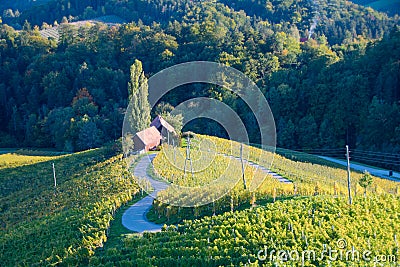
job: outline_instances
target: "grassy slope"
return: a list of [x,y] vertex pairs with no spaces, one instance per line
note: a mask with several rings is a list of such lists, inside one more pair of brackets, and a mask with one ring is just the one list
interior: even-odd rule
[[[399,216],[400,198],[388,195],[356,198],[354,206],[348,207],[345,198],[317,197],[302,198],[279,202],[241,211],[229,212],[216,216],[186,221],[177,227],[170,227],[159,234],[128,235],[120,245],[90,259],[90,265],[95,266],[235,266],[242,266],[250,261],[257,267],[259,262],[263,266],[276,266],[268,259],[257,262],[257,252],[265,248],[279,250],[296,250],[301,253],[307,249],[317,251],[317,260],[306,261],[306,266],[328,266],[328,258],[322,260],[318,259],[326,244],[333,249],[338,249],[337,242],[341,239],[347,240],[347,248],[340,250],[344,253],[353,246],[362,253],[366,248],[372,252],[371,258],[379,254],[386,255],[396,255],[396,242],[393,236],[400,231]],[[349,266],[353,263],[339,258],[329,266]],[[367,262],[362,260],[358,262],[353,262],[354,266],[374,266],[372,262]]]
[[[400,201],[398,197],[379,191],[370,190],[367,198],[361,197],[355,198],[355,203],[353,207],[348,206],[346,197],[334,197],[330,196],[304,197],[293,196],[288,199],[280,198],[274,203],[269,199],[258,199],[258,208],[252,208],[247,204],[235,208],[235,212],[223,212],[219,215],[210,217],[203,214],[183,222],[176,218],[172,218],[168,223],[176,223],[180,221],[177,232],[176,227],[171,227],[160,233],[139,235],[135,234],[128,234],[122,229],[120,224],[116,223],[115,229],[116,235],[112,243],[106,244],[105,248],[96,252],[95,256],[90,259],[90,265],[97,266],[107,265],[114,266],[176,266],[179,262],[179,266],[227,266],[231,263],[235,266],[241,266],[249,260],[255,262],[256,254],[265,244],[276,249],[296,249],[314,248],[322,252],[323,244],[329,244],[333,250],[338,239],[343,238],[351,245],[363,250],[369,243],[373,249],[373,253],[382,253],[391,254],[395,245],[393,237],[400,229],[398,221],[400,217],[399,211]],[[303,168],[307,163],[317,173],[324,175],[332,171],[341,174],[343,170],[337,170],[332,167],[323,167],[310,163],[314,159],[321,163],[318,158],[296,154],[298,162],[298,167]],[[297,166],[287,164],[288,159],[280,158],[273,164],[289,166]],[[165,218],[158,219],[154,213],[149,216],[160,222],[166,222]],[[345,266],[349,264],[341,261],[332,266]],[[309,262],[309,266],[319,266],[322,262]],[[219,146],[223,146],[226,141],[218,139]],[[272,262],[262,262],[267,266],[271,266]],[[289,223],[293,229],[288,231]],[[365,261],[359,266],[366,266]],[[182,209],[183,213],[191,211]],[[283,151],[288,155],[290,151]],[[373,238],[374,242],[369,241]]]
[[10,153],[6,153],[8,154],[4,154],[0,155],[0,169],[9,168],[13,168],[25,165],[35,164],[35,163],[47,161],[58,158],[57,157],[43,156],[31,156],[21,155]]
[[[249,147],[247,151],[250,151],[250,160],[266,167],[270,167],[271,170],[288,178],[296,183],[302,184],[307,183],[313,185],[319,184],[320,187],[326,187],[328,193],[335,183],[342,186],[347,187],[347,174],[343,166],[327,161],[316,156],[283,149],[277,149],[277,154],[275,154],[271,166],[271,154],[270,152],[253,147]],[[221,138],[202,136],[201,138],[206,138],[214,141],[220,151],[224,151],[228,154],[232,153],[238,157],[239,144],[235,142],[231,143]],[[390,193],[394,193],[399,184],[398,183],[374,177],[374,182],[377,188],[370,188],[377,191],[384,191]],[[359,172],[352,171],[351,174],[353,181],[353,186],[358,186],[358,180],[362,177]],[[357,188],[359,191],[361,188]]]
[[138,189],[131,174],[126,171],[125,164],[120,155],[115,156],[110,150],[105,148],[68,155],[53,159],[56,167],[57,179],[57,191],[54,192],[52,170],[50,162],[42,162],[0,170],[0,261],[2,266],[30,266],[34,265],[45,266],[52,264],[74,265],[78,262],[83,265],[96,247],[102,246],[107,239],[109,226],[115,211],[122,205],[132,199],[132,195],[137,193]]
[[[52,171],[50,162],[41,162],[10,168],[0,169],[0,226],[2,230],[0,237],[0,261],[3,266],[28,265],[45,265],[57,263],[61,265],[87,265],[89,260],[94,265],[102,263],[132,266],[146,266],[150,263],[160,267],[169,264],[163,257],[168,258],[168,253],[185,257],[188,250],[200,251],[189,260],[183,262],[182,267],[205,262],[205,247],[200,243],[187,244],[183,242],[175,243],[177,239],[189,242],[184,233],[172,231],[155,235],[145,235],[141,237],[136,234],[132,234],[120,224],[123,211],[137,200],[131,197],[138,189],[131,176],[126,170],[120,156],[112,156],[105,148],[52,158],[56,166],[58,181],[58,190],[55,196],[52,184]],[[248,204],[235,208],[235,213],[228,212],[216,217],[215,231],[231,217],[251,217],[254,212]],[[204,219],[184,222],[183,229],[189,229],[190,239],[201,239],[202,229],[211,222],[206,216]],[[398,225],[381,214],[376,213],[377,221],[384,230],[398,231]],[[215,251],[215,256],[221,260],[207,262],[211,265],[234,261],[239,264],[243,259],[234,259],[227,255],[225,251]],[[270,199],[258,199],[259,211],[264,212],[264,209],[281,210],[280,201],[272,205]],[[313,205],[322,199],[295,198],[287,203],[287,207],[299,205]],[[228,244],[234,240],[231,236],[221,235],[219,239]],[[387,205],[382,211],[387,213],[397,209]],[[242,236],[251,235],[250,229],[240,232]],[[255,245],[246,246],[250,256]],[[190,226],[196,223],[195,232]],[[390,244],[385,235],[384,243]],[[160,261],[156,260],[158,255],[162,256]],[[378,196],[378,203],[384,201]],[[399,200],[392,200],[394,206]],[[345,204],[345,197],[341,201]],[[227,140],[218,140],[222,143]]]
[[[296,185],[296,193],[292,185],[287,185],[277,182],[274,178],[267,177],[255,192],[255,196],[257,203],[268,203],[273,202],[273,199],[281,200],[296,197],[297,195],[310,196],[317,194],[347,196],[347,172],[343,166],[325,160],[313,155],[282,149],[278,149],[279,155],[275,155],[271,169],[276,172],[292,180]],[[148,219],[157,223],[161,223],[174,224],[180,222],[184,219],[195,219],[207,215],[211,215],[214,211],[218,214],[230,210],[229,204],[230,202],[229,195],[215,202],[217,209],[207,206],[202,206],[195,212],[191,209],[171,207],[157,200],[148,214]],[[192,180],[190,176],[180,179],[178,178],[183,176],[183,172],[171,167],[170,161],[165,158],[164,153],[160,153],[154,161],[156,171],[166,177],[172,176],[171,173],[174,173],[175,183]],[[374,184],[367,189],[368,193],[380,193],[385,192],[395,194],[399,191],[400,184],[380,178],[374,177]],[[234,203],[234,209],[237,210],[248,208],[253,195],[249,193],[240,184],[234,188],[234,195],[238,196]],[[237,144],[233,143],[233,147],[226,139],[197,135],[197,139],[205,139],[214,141],[218,150],[227,154],[234,153],[238,154]],[[224,164],[220,160],[225,158],[216,158],[208,168],[212,171],[202,171],[195,174],[194,178],[207,181],[222,172],[218,167]],[[264,162],[263,157],[268,158],[268,152],[252,147],[248,148],[245,146],[244,151],[250,151],[250,157],[252,161],[262,164],[268,164],[268,162]],[[358,172],[351,172],[353,194],[361,195],[365,190],[357,183],[362,175]],[[193,146],[193,160],[197,154],[195,145]],[[240,176],[240,171],[234,171],[231,175],[236,175]],[[245,174],[249,183],[251,174]],[[210,194],[205,193],[204,197],[209,197]],[[202,178],[201,175],[206,175],[208,178]],[[179,157],[177,157],[177,163],[179,166]],[[173,195],[172,198],[180,196]],[[207,192],[202,190],[201,193]],[[229,151],[232,147],[233,151]]]

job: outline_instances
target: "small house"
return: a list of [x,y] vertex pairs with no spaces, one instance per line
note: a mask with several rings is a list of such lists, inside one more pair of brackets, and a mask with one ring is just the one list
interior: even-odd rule
[[134,150],[135,152],[139,152],[141,153],[149,151],[155,148],[160,145],[162,137],[160,133],[157,129],[157,128],[153,126],[151,127],[139,132],[137,132],[133,138],[134,146]]
[[151,122],[150,126],[154,126],[159,132],[161,134],[165,137],[166,136],[169,134],[175,135],[176,133],[174,127],[172,126],[159,115]]

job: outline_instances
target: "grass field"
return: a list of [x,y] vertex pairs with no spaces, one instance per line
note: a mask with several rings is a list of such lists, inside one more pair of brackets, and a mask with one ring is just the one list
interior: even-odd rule
[[[206,184],[222,175],[228,165],[228,158],[217,154],[210,164],[206,161],[208,168],[191,175],[184,175],[183,164],[185,151],[181,150],[181,156],[177,150],[176,163],[180,168],[175,167],[170,163],[173,158],[173,152],[168,149],[156,157],[153,162],[155,166],[156,173],[175,184],[189,186],[180,196],[174,190],[172,194],[167,190],[161,193],[148,214],[149,219],[159,223],[173,223],[180,222],[185,219],[194,219],[213,214],[219,214],[233,209],[238,210],[250,207],[249,203],[255,202],[259,204],[272,202],[302,196],[325,195],[336,197],[346,197],[348,193],[347,184],[347,173],[344,167],[309,154],[282,149],[278,149],[278,154],[274,156],[273,163],[269,167],[270,152],[251,146],[244,146],[243,148],[246,159],[268,168],[292,181],[294,184],[284,184],[271,177],[260,172],[254,172],[253,168],[246,165],[245,174],[248,186],[252,184],[253,180],[257,181],[254,193],[249,186],[245,191],[241,178],[240,162],[235,160],[238,166],[230,165],[226,173],[237,183],[229,193],[223,194],[221,189],[210,186],[199,189],[190,186]],[[240,148],[238,143],[215,137],[197,135],[192,144],[191,155],[193,159],[195,168],[202,169],[197,161],[203,154],[213,156],[212,151],[200,151],[201,147],[196,147],[196,142],[200,144],[202,140],[207,140],[215,143],[214,149],[223,154],[238,156]],[[400,184],[373,176],[373,184],[367,188],[367,195],[382,194],[399,194]],[[163,200],[187,199],[192,197],[201,201],[209,199],[212,204],[191,208],[181,208],[163,203]],[[362,173],[351,171],[352,180],[351,187],[353,197],[362,195],[364,190],[359,183]],[[221,198],[217,200],[211,200],[219,193]],[[222,189],[227,185],[221,184]]]
[[22,155],[11,153],[6,153],[8,154],[4,154],[0,155],[0,169],[7,168],[12,168],[25,165],[28,165],[41,162],[48,161],[54,159],[58,158],[57,157],[47,156],[32,156]]
[[[295,198],[233,212],[228,212],[214,216],[207,216],[194,220],[187,220],[176,226],[165,227],[161,233],[146,233],[140,236],[136,234],[126,235],[120,244],[101,252],[90,258],[89,266],[398,266],[398,246],[396,235],[400,230],[399,218],[400,198],[389,195],[358,197],[352,206],[348,206],[346,198],[336,198],[321,196]],[[367,252],[370,258],[350,258],[348,251]],[[299,253],[300,258],[293,257],[288,258],[283,254],[277,254],[278,251]],[[314,251],[316,258],[301,257],[304,251]],[[323,253],[330,249],[337,251],[333,260]],[[386,260],[382,265],[376,265],[383,254]]]
[[[89,266],[376,266],[382,256],[386,257],[381,266],[399,266],[399,246],[397,234],[400,230],[400,211],[399,184],[374,177],[374,184],[369,189],[366,197],[359,190],[357,196],[353,193],[353,204],[349,206],[345,187],[341,193],[328,189],[336,181],[338,188],[347,175],[343,168],[314,156],[281,149],[271,168],[291,178],[300,187],[311,189],[285,195],[283,191],[275,192],[278,196],[273,196],[273,190],[263,190],[257,193],[256,205],[251,205],[243,189],[236,188],[227,196],[214,204],[201,207],[179,209],[156,201],[155,205],[148,217],[159,223],[174,224],[164,227],[161,233],[125,234],[122,241],[96,253],[89,261]],[[297,260],[280,255],[269,256],[273,251],[295,252],[314,251],[317,257]],[[237,144],[229,144],[229,141],[213,137],[197,136],[215,141],[217,150],[226,153],[233,147],[233,153],[237,152]],[[347,257],[349,251],[367,252],[371,258],[357,260]],[[160,153],[155,160],[156,169],[162,173],[164,165],[168,165],[168,160]],[[322,254],[329,249],[338,251],[342,255],[333,260]],[[359,173],[352,172],[353,181],[352,189],[358,188]],[[256,155],[263,153],[255,148],[248,148],[252,159],[256,162]],[[277,185],[268,180],[260,188],[271,188]],[[207,176],[206,180],[211,178],[211,173],[203,172]],[[219,158],[215,158],[214,165],[218,165]],[[193,179],[203,179],[200,174]],[[241,199],[246,201],[240,203],[236,200]],[[169,173],[173,171],[168,167]]]
[[[257,259],[257,251],[265,245],[275,249],[314,249],[320,252],[326,246],[334,247],[338,239],[345,239],[349,247],[360,249],[370,249],[374,254],[398,255],[398,242],[395,235],[400,231],[400,204],[398,184],[374,177],[374,183],[367,191],[366,198],[359,190],[352,206],[347,205],[346,189],[341,182],[346,172],[333,166],[323,166],[319,160],[311,156],[296,154],[296,161],[277,155],[271,168],[291,179],[297,186],[282,184],[269,177],[253,195],[240,184],[220,200],[208,205],[191,208],[180,208],[166,205],[156,201],[149,217],[156,221],[175,225],[165,226],[161,233],[133,234],[123,227],[121,220],[123,212],[142,197],[134,178],[127,170],[125,160],[109,148],[102,148],[61,156],[34,156],[7,154],[0,156],[0,161],[9,166],[0,169],[0,266],[206,266],[269,266],[283,263],[279,260],[268,261]],[[233,154],[237,152],[237,144],[227,140],[206,136],[197,136],[217,143],[214,148],[224,154],[227,147],[233,147]],[[218,160],[224,159],[218,156],[212,165],[216,172],[201,172],[193,178],[207,180],[218,173]],[[160,152],[155,162],[157,172],[163,172],[163,165],[168,163]],[[255,162],[257,154],[265,152],[253,147],[246,147],[247,155]],[[306,261],[305,266],[328,266],[324,260]],[[55,162],[58,188],[54,189],[52,167],[48,161]],[[330,266],[349,266],[349,262],[341,260]],[[356,188],[358,173],[352,173],[354,178],[352,186]],[[372,266],[367,263],[352,266]],[[291,151],[280,151],[288,156]],[[338,178],[336,189],[332,187],[335,183]],[[176,172],[169,168],[166,172]],[[203,178],[200,174],[209,176]]]

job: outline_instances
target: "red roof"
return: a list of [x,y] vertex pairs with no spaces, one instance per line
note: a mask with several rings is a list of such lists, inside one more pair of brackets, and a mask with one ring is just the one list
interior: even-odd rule
[[144,145],[156,146],[159,145],[160,141],[162,138],[160,132],[153,126],[137,133],[136,132],[136,136],[144,143]]

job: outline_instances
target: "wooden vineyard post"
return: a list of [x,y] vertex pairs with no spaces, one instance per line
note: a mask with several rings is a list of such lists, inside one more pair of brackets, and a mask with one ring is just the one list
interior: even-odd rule
[[212,204],[213,202],[213,216],[217,215],[216,214],[215,209],[215,203],[213,200]]
[[174,142],[174,139],[172,139],[172,144],[173,142],[172,146],[173,144],[174,158],[174,163],[176,167],[176,150]]
[[246,185],[245,174],[245,170],[243,158],[243,145],[241,142],[240,147],[240,156],[241,164],[242,172],[242,176],[244,188],[246,191],[247,186]]
[[187,145],[186,150],[186,155],[184,163],[184,177],[186,174],[186,166],[188,158],[188,147],[189,143],[188,145],[189,139],[188,137],[187,139],[187,143],[186,147]]
[[56,194],[57,188],[57,183],[56,176],[55,165],[56,164],[52,163],[53,174],[54,184],[54,194]]
[[347,177],[348,191],[349,203],[351,206],[352,202],[351,189],[350,170],[350,163],[349,148],[347,144],[346,146],[346,150],[347,166]]
[[167,132],[167,144],[170,145],[169,131],[168,129]]

